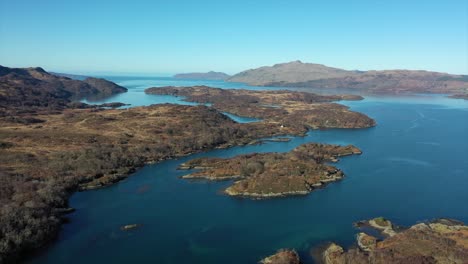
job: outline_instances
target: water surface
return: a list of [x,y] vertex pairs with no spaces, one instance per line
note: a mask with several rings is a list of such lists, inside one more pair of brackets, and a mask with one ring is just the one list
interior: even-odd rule
[[[310,249],[326,241],[334,241],[346,246],[351,246],[357,231],[352,227],[352,222],[382,215],[401,225],[411,225],[419,221],[448,216],[468,223],[468,160],[468,139],[468,105],[467,101],[450,99],[440,96],[419,95],[410,97],[369,97],[362,101],[344,102],[354,110],[366,113],[377,121],[377,127],[367,129],[311,131],[306,137],[295,137],[289,142],[268,142],[262,145],[238,147],[212,151],[144,167],[124,181],[105,189],[76,193],[71,197],[70,205],[78,210],[70,215],[70,223],[64,225],[57,242],[29,263],[253,263],[281,248],[296,248],[307,263],[311,263]],[[188,172],[175,169],[180,163],[196,157],[226,157],[255,152],[284,152],[306,142],[320,142],[338,144],[353,144],[364,150],[362,155],[342,158],[336,165],[346,173],[345,179],[305,196],[266,200],[252,200],[227,197],[219,192],[231,183],[185,180],[178,178]],[[134,104],[146,104],[157,99],[132,90],[142,90],[148,85],[168,85],[161,82],[122,79],[119,83],[127,85],[131,90],[125,97],[139,96]],[[141,228],[126,232],[120,230],[120,226],[133,223],[142,224]],[[173,85],[187,85],[176,81]]]

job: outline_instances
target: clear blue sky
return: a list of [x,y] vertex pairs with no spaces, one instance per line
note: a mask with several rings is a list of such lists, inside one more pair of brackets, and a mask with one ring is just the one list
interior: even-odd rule
[[215,0],[184,1],[178,0],[150,0],[142,1],[94,0],[69,1],[63,0],[0,0],[0,64],[13,67],[40,66],[48,70],[78,73],[117,73],[167,74],[180,72],[218,70],[232,74],[250,68],[295,60],[319,63],[347,69],[390,69],[399,68],[432,70],[455,73],[468,74],[468,5],[466,0],[413,1],[389,0],[346,1],[282,0],[229,1]]

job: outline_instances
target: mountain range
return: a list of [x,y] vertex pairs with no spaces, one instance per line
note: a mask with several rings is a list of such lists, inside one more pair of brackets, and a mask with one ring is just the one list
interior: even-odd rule
[[284,63],[247,70],[232,76],[226,81],[233,82],[241,82],[256,86],[300,87],[328,89],[351,89],[379,93],[445,93],[449,94],[462,93],[468,93],[468,75],[456,75],[445,73],[417,70],[388,70],[352,71],[336,68],[329,67],[321,64],[305,63],[298,61],[292,61],[294,62]]

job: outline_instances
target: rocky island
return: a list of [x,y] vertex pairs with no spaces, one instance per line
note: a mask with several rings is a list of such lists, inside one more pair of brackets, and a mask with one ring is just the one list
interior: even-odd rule
[[202,158],[191,160],[181,165],[178,169],[199,169],[199,171],[184,176],[181,178],[190,179],[224,180],[233,179],[239,180],[223,191],[228,195],[233,196],[259,198],[267,198],[294,195],[304,195],[324,186],[329,183],[342,179],[344,175],[342,171],[324,162],[338,162],[337,157],[356,154],[362,154],[360,150],[353,146],[343,146],[312,143],[302,145],[287,153],[259,153],[237,156],[229,159],[213,158]]

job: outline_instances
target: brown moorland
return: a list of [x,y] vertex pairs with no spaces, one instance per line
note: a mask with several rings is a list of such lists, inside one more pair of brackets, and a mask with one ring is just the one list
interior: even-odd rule
[[[430,222],[416,224],[407,229],[400,231],[389,232],[391,235],[383,233],[386,236],[382,241],[368,234],[362,233],[357,234],[357,240],[358,248],[350,249],[346,251],[338,245],[333,243],[328,246],[323,253],[320,260],[326,264],[367,263],[374,263],[378,264],[391,263],[411,263],[418,264],[437,263],[442,264],[454,263],[463,264],[468,263],[468,227],[462,223],[454,220],[444,219],[441,219]],[[373,224],[372,227],[382,231],[382,228]]]
[[182,96],[186,97],[187,101],[202,103],[211,103],[213,108],[223,112],[228,112],[240,116],[259,118],[268,123],[277,124],[282,127],[288,129],[305,132],[309,129],[328,128],[363,128],[375,126],[375,121],[368,117],[360,113],[350,111],[348,107],[331,102],[341,100],[361,100],[363,97],[352,95],[336,95],[324,96],[311,93],[285,90],[265,91],[257,91],[237,89],[223,89],[204,86],[196,86],[194,87],[166,87],[150,88],[145,90],[146,93],[151,94]]
[[324,164],[324,162],[337,162],[337,157],[356,154],[362,154],[360,150],[353,146],[343,146],[312,143],[302,145],[287,153],[257,153],[238,156],[229,159],[213,158],[202,158],[191,160],[181,165],[179,169],[201,169],[196,172],[182,177],[188,179],[200,179],[217,180],[240,179],[224,191],[227,195],[234,196],[264,198],[278,197],[292,195],[302,195],[310,193],[316,188],[320,188],[329,183],[342,179],[344,175],[342,171],[330,165]]

